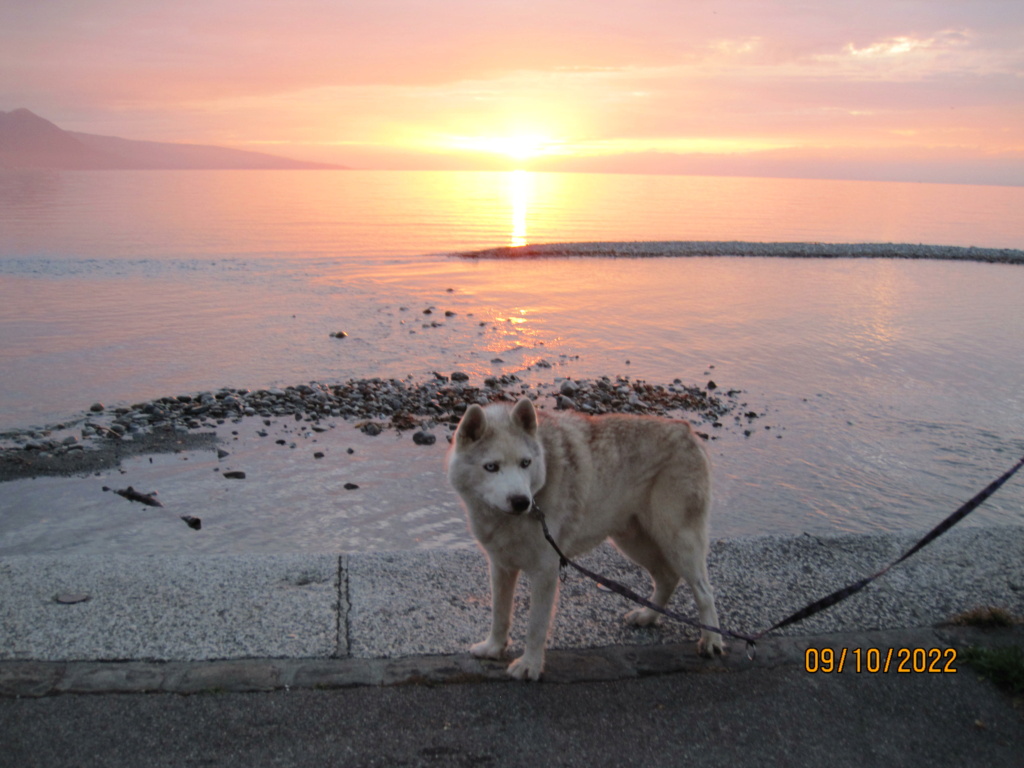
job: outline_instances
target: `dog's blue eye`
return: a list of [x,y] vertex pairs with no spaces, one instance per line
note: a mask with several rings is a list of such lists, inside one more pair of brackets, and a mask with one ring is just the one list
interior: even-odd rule
[[531,463],[531,459],[527,458],[521,460],[520,464],[521,468],[525,468],[524,469],[529,467]]
[[485,464],[484,463],[483,467],[485,471],[493,473],[498,471],[499,467],[496,462],[489,462]]

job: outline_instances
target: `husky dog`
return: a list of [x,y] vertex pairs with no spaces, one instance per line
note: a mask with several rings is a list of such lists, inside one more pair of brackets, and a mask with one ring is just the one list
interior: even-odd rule
[[[500,658],[505,654],[511,624],[514,591],[519,574],[524,571],[530,583],[530,606],[524,654],[509,665],[509,674],[518,679],[539,680],[544,666],[545,646],[556,603],[559,580],[559,557],[545,539],[539,521],[530,514],[535,504],[543,511],[551,533],[567,557],[573,558],[592,549],[610,537],[620,550],[650,573],[654,586],[651,602],[665,607],[682,576],[692,588],[701,624],[718,627],[717,614],[706,568],[707,522],[711,493],[709,463],[702,444],[687,421],[624,415],[537,414],[530,399],[522,399],[514,407],[470,405],[459,424],[448,455],[448,478],[466,506],[471,530],[489,557],[492,597],[492,627],[489,637],[469,649],[475,657]],[[725,652],[721,635],[703,629],[697,650],[704,655]],[[643,627],[656,622],[660,614],[646,607],[626,613],[626,622]]]

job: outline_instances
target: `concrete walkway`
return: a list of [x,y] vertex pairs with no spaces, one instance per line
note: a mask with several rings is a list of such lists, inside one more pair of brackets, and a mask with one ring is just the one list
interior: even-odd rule
[[[473,660],[465,649],[489,628],[489,597],[485,559],[476,551],[204,557],[7,557],[0,563],[0,765],[132,765],[140,749],[157,750],[154,764],[298,764],[319,759],[357,765],[677,764],[686,754],[707,764],[901,765],[1018,765],[1024,750],[1024,720],[1009,698],[971,671],[958,655],[967,644],[1024,643],[1020,627],[995,633],[937,626],[958,612],[991,604],[1024,615],[1024,527],[955,529],[848,601],[759,643],[753,661],[735,641],[730,656],[711,661],[696,658],[691,630],[674,624],[640,630],[623,626],[624,601],[569,573],[564,583],[545,678],[539,686],[505,682],[503,663]],[[715,542],[709,564],[724,627],[756,633],[814,599],[889,564],[916,540],[916,534],[830,537],[773,537]],[[584,559],[588,567],[646,591],[645,577],[608,547]],[[260,750],[269,733],[253,723],[228,740],[211,735],[208,724],[266,708],[263,722],[287,727]],[[116,725],[121,715],[147,713],[175,734]],[[521,653],[526,597],[521,587],[511,654]],[[684,587],[673,607],[691,615],[692,603]],[[844,669],[826,670],[830,656],[811,649],[831,648]],[[67,696],[140,692],[199,696]],[[537,743],[561,750],[557,758],[536,753]],[[574,729],[577,745],[567,746],[559,728]],[[669,752],[650,751],[676,731]],[[376,716],[359,729],[349,727],[372,711]],[[890,658],[888,675],[869,667]],[[270,760],[275,747],[295,757]]]
[[[485,636],[489,627],[489,589],[485,557],[473,550],[336,554],[185,557],[133,556],[103,558],[42,556],[0,558],[0,662],[186,662],[261,659],[320,660],[389,660],[431,656],[466,656],[467,647]],[[775,635],[794,636],[930,627],[974,606],[993,605],[1024,615],[1024,527],[954,529],[847,601]],[[765,537],[715,542],[708,562],[723,626],[745,632],[759,632],[809,602],[891,563],[918,538],[916,534],[821,537]],[[647,629],[628,628],[619,618],[629,607],[620,596],[604,592],[571,571],[563,584],[550,647],[567,650],[675,645],[695,640],[695,631],[674,622]],[[606,545],[580,562],[646,594],[646,575]],[[528,599],[521,581],[510,653],[520,653]],[[683,586],[672,606],[693,616],[692,600]]]

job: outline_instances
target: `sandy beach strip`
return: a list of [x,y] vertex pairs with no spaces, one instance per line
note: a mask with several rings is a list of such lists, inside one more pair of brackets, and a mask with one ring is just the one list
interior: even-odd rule
[[597,257],[612,258],[668,258],[716,256],[806,258],[888,258],[954,260],[1024,264],[1024,250],[1017,249],[882,243],[792,243],[774,242],[766,243],[731,241],[680,241],[640,242],[587,242],[532,244],[523,246],[510,246],[458,253],[459,257],[484,259],[525,258]]

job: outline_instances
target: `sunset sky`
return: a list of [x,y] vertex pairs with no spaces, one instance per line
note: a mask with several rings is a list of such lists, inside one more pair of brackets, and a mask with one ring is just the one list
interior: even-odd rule
[[367,168],[469,168],[708,173],[1024,184],[1024,2],[1017,0],[837,0],[800,2],[721,0],[361,0],[5,0],[0,7],[0,109],[27,108],[69,130],[147,140],[213,144]]

